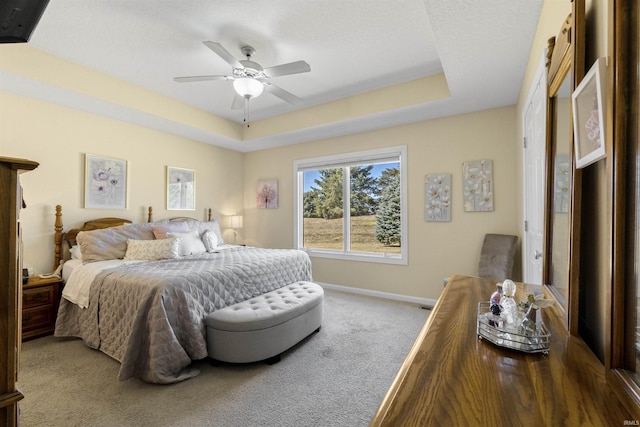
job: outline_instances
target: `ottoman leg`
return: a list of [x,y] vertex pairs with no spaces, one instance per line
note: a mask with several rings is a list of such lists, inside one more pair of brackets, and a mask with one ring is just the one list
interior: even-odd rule
[[280,362],[281,358],[280,354],[277,355],[267,359],[266,360],[265,362],[269,365],[272,365],[277,363]]

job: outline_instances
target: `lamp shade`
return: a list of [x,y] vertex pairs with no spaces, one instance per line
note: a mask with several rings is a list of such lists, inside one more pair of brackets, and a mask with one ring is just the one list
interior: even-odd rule
[[243,217],[240,215],[234,215],[230,216],[230,228],[235,229],[239,229],[243,228]]
[[264,85],[259,81],[252,78],[240,78],[233,81],[234,88],[239,95],[245,98],[253,98],[257,97],[262,93],[264,89]]

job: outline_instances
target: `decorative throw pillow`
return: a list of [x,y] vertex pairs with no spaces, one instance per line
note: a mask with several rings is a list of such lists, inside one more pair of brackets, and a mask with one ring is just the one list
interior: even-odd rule
[[215,252],[216,248],[222,244],[219,239],[217,235],[211,230],[206,230],[202,236],[202,240],[205,246],[206,250],[210,253]]
[[153,226],[152,229],[154,235],[156,239],[167,239],[167,232],[186,232],[190,231],[188,224],[185,222],[176,222],[165,225],[159,226]]
[[206,252],[206,248],[197,231],[193,231],[185,232],[186,233],[178,232],[168,232],[166,237],[172,237],[179,238],[181,242],[180,245],[180,254],[183,256],[200,254]]
[[82,231],[77,235],[76,240],[81,249],[82,255],[83,263],[116,259],[122,259],[126,253],[128,239],[137,240],[150,240],[154,238],[150,223],[142,224],[127,224],[122,226],[86,231]]
[[127,242],[127,248],[125,253],[124,260],[155,260],[177,258],[180,256],[180,240],[175,238],[170,239],[148,240],[137,240],[129,239]]

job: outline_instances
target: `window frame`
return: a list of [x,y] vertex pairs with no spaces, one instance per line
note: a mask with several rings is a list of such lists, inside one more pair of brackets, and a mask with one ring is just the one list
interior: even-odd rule
[[[293,165],[294,185],[294,248],[305,251],[312,257],[391,264],[408,265],[408,214],[407,191],[407,149],[406,145],[369,150],[295,160]],[[343,215],[343,250],[306,248],[303,244],[304,233],[303,208],[304,195],[303,178],[303,173],[308,170],[352,166],[359,164],[363,165],[382,161],[396,161],[400,164],[401,236],[401,249],[400,254],[395,254],[352,251],[348,249],[350,245],[350,215]],[[350,194],[350,179],[343,179],[343,195]]]

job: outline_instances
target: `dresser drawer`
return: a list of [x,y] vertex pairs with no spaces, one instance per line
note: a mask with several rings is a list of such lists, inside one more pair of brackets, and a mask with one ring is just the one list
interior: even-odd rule
[[54,306],[51,304],[46,306],[42,306],[35,308],[27,309],[23,309],[22,318],[22,327],[23,333],[43,328],[51,328],[55,323],[55,319]]
[[23,290],[23,309],[26,309],[43,305],[50,305],[54,303],[55,299],[55,290],[56,286],[51,285],[49,286],[43,286],[36,288]]
[[42,278],[40,277],[32,277],[27,283],[23,285],[22,294],[22,341],[50,334],[54,332],[61,288],[63,284],[62,279],[55,277]]

